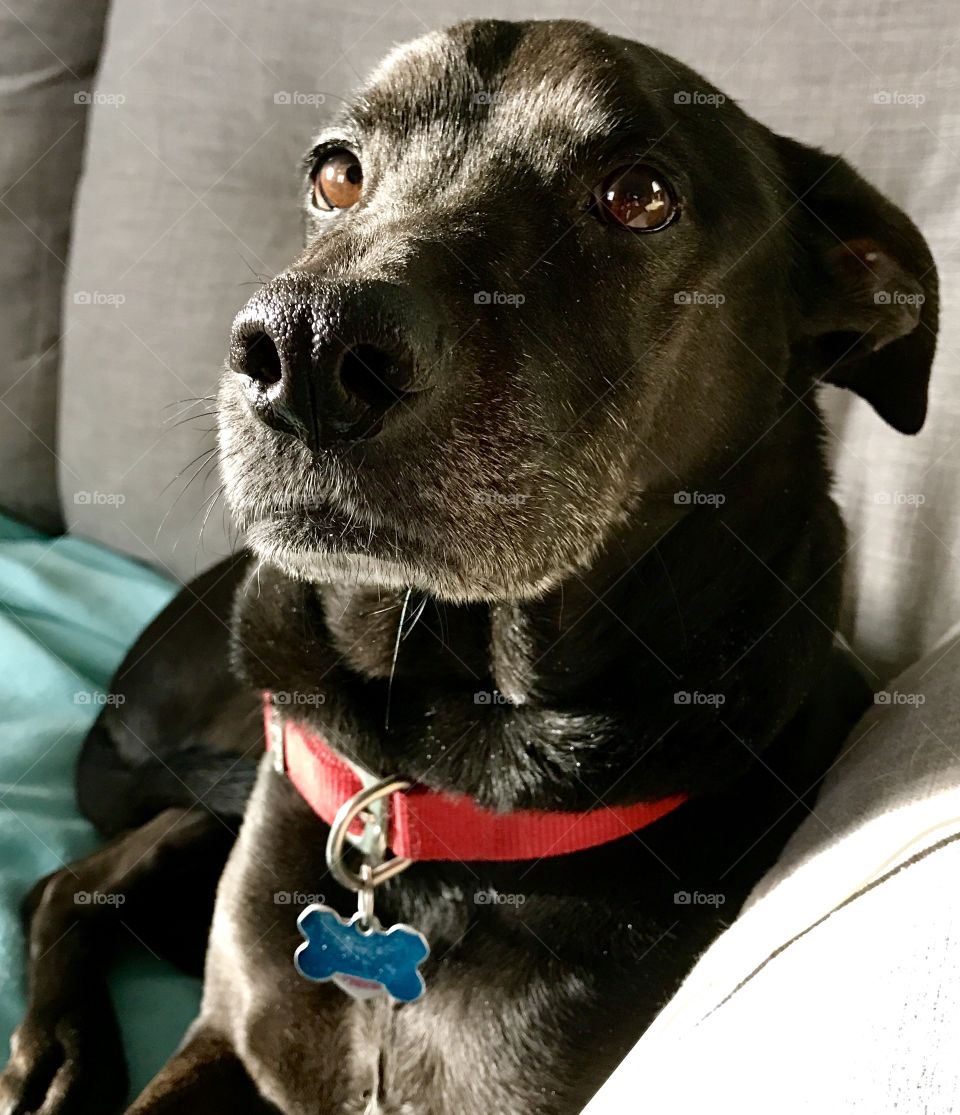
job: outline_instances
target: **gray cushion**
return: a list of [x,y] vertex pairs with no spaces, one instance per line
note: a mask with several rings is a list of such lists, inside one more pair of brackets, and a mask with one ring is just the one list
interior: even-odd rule
[[[825,390],[842,499],[851,525],[851,607],[844,626],[861,655],[879,676],[920,655],[960,613],[960,582],[950,566],[960,540],[960,520],[952,494],[960,468],[954,440],[960,401],[955,352],[960,348],[960,316],[954,313],[960,245],[960,118],[956,109],[960,59],[948,49],[956,32],[952,6],[849,0],[773,7],[763,0],[674,0],[670,4],[612,3],[326,5],[298,0],[241,5],[223,0],[159,0],[151,5],[115,4],[99,88],[126,96],[123,106],[94,105],[87,172],[78,205],[71,288],[108,296],[92,306],[68,303],[63,386],[62,477],[67,517],[74,528],[188,575],[227,547],[218,506],[210,515],[203,549],[196,547],[206,497],[202,474],[175,504],[189,474],[163,489],[212,439],[192,423],[172,429],[188,398],[213,391],[232,315],[253,289],[254,273],[269,275],[292,258],[299,236],[293,168],[313,128],[393,43],[465,15],[577,16],[666,49],[701,71],[774,129],[843,153],[879,187],[909,211],[931,241],[943,277],[944,329],[935,373],[930,424],[916,440],[889,432],[863,402]],[[285,105],[274,100],[282,92],[306,94]],[[316,92],[327,97],[318,109],[309,102]]]
[[55,456],[60,305],[74,192],[80,170],[89,96],[105,18],[106,0],[6,0],[0,7],[0,245],[0,444],[0,506],[51,530],[60,524]]

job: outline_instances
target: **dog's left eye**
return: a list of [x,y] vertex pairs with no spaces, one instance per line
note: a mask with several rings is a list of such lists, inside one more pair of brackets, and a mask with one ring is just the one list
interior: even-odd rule
[[658,231],[671,223],[680,211],[673,190],[663,175],[652,167],[644,165],[630,165],[613,171],[593,190],[593,198],[597,214],[605,221],[633,231],[644,232]]
[[344,150],[338,150],[319,160],[312,171],[313,193],[313,203],[316,208],[327,211],[350,208],[359,200],[363,186],[363,170],[359,159],[351,152]]

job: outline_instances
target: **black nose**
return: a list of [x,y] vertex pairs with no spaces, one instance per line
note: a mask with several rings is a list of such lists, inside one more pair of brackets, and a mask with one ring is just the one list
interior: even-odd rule
[[416,365],[404,336],[403,309],[389,306],[389,294],[375,286],[361,287],[319,283],[307,276],[285,274],[263,288],[239,314],[232,329],[230,367],[245,379],[246,391],[255,410],[268,425],[300,437],[313,451],[338,442],[358,441],[378,435],[407,399],[423,387],[415,382]]

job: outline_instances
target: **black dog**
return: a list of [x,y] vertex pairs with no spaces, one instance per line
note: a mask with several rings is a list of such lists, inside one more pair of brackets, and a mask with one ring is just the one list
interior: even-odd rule
[[[821,450],[822,422],[811,393],[823,379],[855,390],[904,433],[921,427],[936,329],[936,271],[918,230],[841,161],[772,134],[677,61],[577,23],[482,22],[430,35],[391,54],[345,117],[321,136],[306,160],[307,247],[295,263],[256,295],[236,321],[220,403],[223,468],[232,507],[255,557],[234,559],[186,590],[140,641],[116,679],[128,702],[103,713],[84,750],[79,789],[84,810],[116,841],[93,857],[40,883],[28,902],[32,962],[30,1007],[2,1084],[0,1112],[101,1112],[123,1103],[122,1055],[103,984],[101,956],[120,929],[114,907],[73,905],[76,889],[124,891],[123,922],[156,951],[196,967],[207,939],[214,889],[251,785],[256,784],[216,896],[201,1015],[178,1053],[131,1112],[576,1113],[640,1034],[781,847],[863,700],[832,648],[845,543]],[[358,1002],[331,984],[309,984],[293,967],[298,911],[274,897],[318,893],[346,918],[358,904],[326,871],[327,826],[262,749],[261,693],[272,691],[277,725],[300,723],[376,778],[398,774],[429,794],[461,794],[505,822],[560,811],[602,823],[632,802],[666,802],[663,819],[593,847],[507,861],[422,858],[374,891],[379,921],[411,925],[430,941],[423,998],[399,1007],[383,996]]]

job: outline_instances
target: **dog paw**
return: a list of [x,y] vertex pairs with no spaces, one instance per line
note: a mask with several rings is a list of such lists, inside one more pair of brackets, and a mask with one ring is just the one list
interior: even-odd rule
[[123,1110],[127,1093],[127,1076],[118,1034],[92,1032],[78,1020],[62,1017],[50,1023],[29,1018],[17,1029],[11,1040],[11,1056],[6,1067],[0,1074],[0,1115],[106,1115]]

